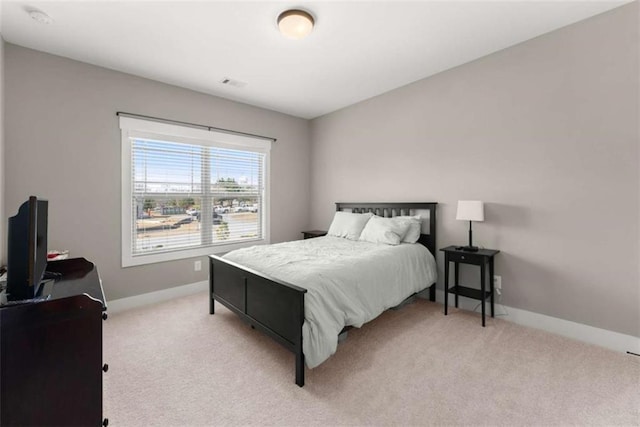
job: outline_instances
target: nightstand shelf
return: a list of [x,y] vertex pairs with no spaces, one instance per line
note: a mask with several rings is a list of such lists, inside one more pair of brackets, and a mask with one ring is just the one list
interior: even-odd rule
[[491,291],[484,291],[486,297],[482,298],[482,293],[481,289],[471,288],[459,285],[455,285],[449,288],[449,293],[457,294],[461,296],[478,300],[485,300],[491,296]]

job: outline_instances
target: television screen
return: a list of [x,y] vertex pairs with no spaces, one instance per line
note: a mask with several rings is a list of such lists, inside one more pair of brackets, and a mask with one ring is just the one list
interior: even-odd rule
[[32,299],[37,295],[40,283],[46,269],[47,261],[47,240],[48,202],[44,200],[39,200],[32,195],[28,200],[20,206],[17,215],[9,218],[8,231],[7,278],[7,296],[9,300]]

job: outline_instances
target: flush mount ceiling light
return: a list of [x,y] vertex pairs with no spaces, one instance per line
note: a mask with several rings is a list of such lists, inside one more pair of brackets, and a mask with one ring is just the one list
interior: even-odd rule
[[32,10],[28,11],[30,17],[36,21],[37,22],[43,24],[50,24],[54,21],[53,20],[50,16],[43,12],[39,10]]
[[301,39],[307,36],[312,31],[314,24],[314,20],[310,13],[301,10],[293,9],[282,12],[277,19],[278,26],[282,34],[287,37],[293,39]]

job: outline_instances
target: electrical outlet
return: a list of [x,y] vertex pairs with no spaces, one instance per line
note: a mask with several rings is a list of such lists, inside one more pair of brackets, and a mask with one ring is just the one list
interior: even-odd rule
[[194,262],[194,271],[201,271],[202,267],[202,262],[199,260]]
[[502,280],[501,276],[499,276],[495,275],[493,278],[493,286],[496,291],[499,295],[501,294],[502,286]]

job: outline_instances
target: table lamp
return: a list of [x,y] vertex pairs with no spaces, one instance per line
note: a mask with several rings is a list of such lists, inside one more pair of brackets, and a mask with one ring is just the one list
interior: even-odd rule
[[474,247],[472,243],[472,221],[484,221],[484,206],[482,201],[458,201],[456,220],[462,220],[469,221],[469,242],[468,246],[462,247],[460,249],[471,252],[477,252],[479,247]]

